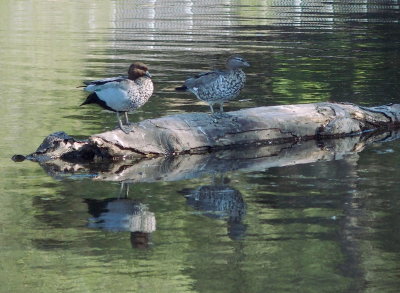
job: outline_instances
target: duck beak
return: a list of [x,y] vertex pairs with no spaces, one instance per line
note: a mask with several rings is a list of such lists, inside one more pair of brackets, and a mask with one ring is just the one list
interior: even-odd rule
[[245,61],[243,64],[245,65],[243,66],[250,67],[250,64],[249,63]]
[[153,76],[147,71],[146,70],[145,75],[150,78]]

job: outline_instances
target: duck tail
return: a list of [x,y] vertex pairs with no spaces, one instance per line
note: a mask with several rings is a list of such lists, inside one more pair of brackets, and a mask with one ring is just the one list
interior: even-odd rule
[[82,106],[88,104],[98,103],[99,101],[99,99],[96,93],[91,93],[86,99],[80,106]]
[[186,85],[182,85],[184,86],[176,87],[175,90],[178,91],[187,91],[188,89]]

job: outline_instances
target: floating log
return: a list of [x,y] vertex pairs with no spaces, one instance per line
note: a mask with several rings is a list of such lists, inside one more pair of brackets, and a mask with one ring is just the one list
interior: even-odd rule
[[200,154],[216,150],[234,148],[246,149],[250,146],[274,144],[284,144],[317,139],[335,138],[361,134],[372,130],[393,129],[400,126],[400,104],[393,104],[367,108],[347,103],[315,103],[311,104],[288,105],[253,108],[213,115],[205,113],[195,113],[181,114],[145,120],[134,125],[132,132],[126,134],[119,129],[93,135],[86,140],[77,140],[62,132],[49,135],[35,152],[27,156],[15,156],[15,161],[25,158],[35,161],[44,161],[60,158],[67,161],[97,161],[107,159],[164,156],[183,154]]
[[67,178],[87,178],[97,181],[107,181],[131,183],[143,182],[178,181],[201,177],[212,174],[222,174],[227,172],[236,171],[246,172],[263,171],[270,168],[289,166],[301,164],[308,164],[316,162],[339,160],[355,156],[371,143],[391,141],[400,138],[400,130],[393,130],[379,133],[371,132],[361,136],[352,136],[334,139],[300,141],[302,142],[247,147],[245,152],[238,148],[202,154],[186,154],[177,156],[146,158],[130,160],[109,160],[96,163],[70,162],[60,159],[49,160],[39,163],[50,176],[58,179]]

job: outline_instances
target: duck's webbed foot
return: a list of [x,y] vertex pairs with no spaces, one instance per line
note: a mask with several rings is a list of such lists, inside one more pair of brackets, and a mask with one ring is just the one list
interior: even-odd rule
[[228,118],[231,116],[227,113],[225,112],[216,112],[213,114],[217,119]]
[[221,117],[221,113],[219,112],[213,112],[215,113],[211,113],[211,116],[216,119],[222,118]]
[[129,134],[133,129],[133,124],[129,123],[129,122],[126,111],[125,113],[124,113],[127,124],[125,125],[123,125],[119,115],[119,112],[117,112],[117,116],[118,122],[120,128],[124,133]]
[[225,119],[230,117],[230,115],[224,112],[215,112],[210,115],[212,116],[215,123],[219,120],[221,119]]
[[227,118],[230,116],[230,115],[224,112],[223,109],[223,103],[221,103],[219,109],[220,110],[219,112],[215,112],[212,105],[210,104],[211,111],[211,115],[214,119],[214,122],[217,122],[218,119]]
[[134,126],[133,124],[130,124],[126,125],[120,125],[120,129],[125,133],[128,134],[133,131]]
[[211,112],[210,116],[212,119],[213,123],[218,123],[219,117],[218,113],[216,112],[212,113]]

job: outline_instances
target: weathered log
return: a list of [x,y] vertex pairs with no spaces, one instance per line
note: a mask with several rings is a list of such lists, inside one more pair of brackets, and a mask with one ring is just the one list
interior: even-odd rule
[[59,158],[70,161],[94,161],[105,158],[126,157],[148,157],[164,155],[191,154],[205,153],[214,150],[268,144],[281,144],[316,139],[334,138],[359,134],[372,130],[397,128],[400,124],[400,104],[394,104],[368,108],[346,103],[314,103],[253,108],[216,115],[201,113],[181,114],[154,119],[145,120],[134,125],[133,131],[127,135],[119,129],[93,135],[86,140],[77,140],[61,132],[50,135],[35,152],[26,157],[31,160],[42,161]]
[[274,145],[253,146],[246,148],[245,152],[239,149],[222,150],[204,154],[186,154],[178,156],[147,158],[129,160],[103,161],[95,164],[91,162],[85,163],[67,162],[61,159],[49,160],[40,164],[50,176],[57,178],[74,177],[82,178],[86,177],[94,180],[133,183],[139,182],[176,181],[190,179],[212,174],[221,174],[232,171],[250,172],[261,171],[274,167],[280,167],[324,161],[340,160],[352,156],[356,156],[370,143],[389,141],[400,138],[400,130],[393,130],[380,133],[370,132],[362,136],[354,136],[316,141],[312,140]]

